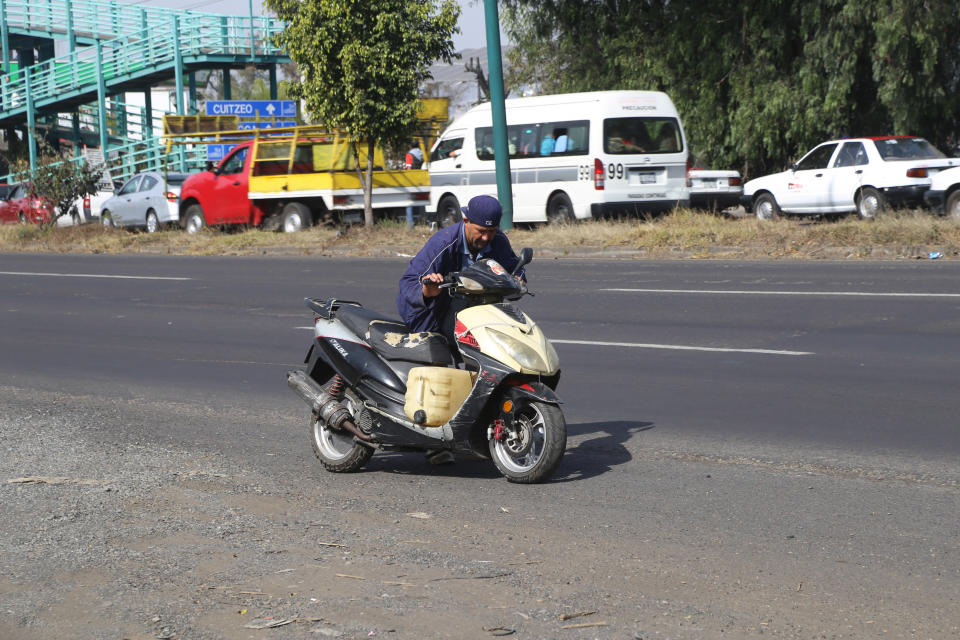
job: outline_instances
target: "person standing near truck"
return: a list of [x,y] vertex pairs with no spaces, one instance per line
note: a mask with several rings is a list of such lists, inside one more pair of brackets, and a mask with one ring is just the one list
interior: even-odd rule
[[424,157],[423,152],[419,145],[416,141],[413,141],[410,149],[405,153],[404,169],[418,169],[422,168]]
[[[411,143],[411,148],[406,152],[404,162],[404,169],[408,170],[421,169],[424,161],[424,154],[417,141],[413,140]],[[413,228],[416,216],[424,217],[425,207],[411,205],[406,207],[406,223],[409,228]]]

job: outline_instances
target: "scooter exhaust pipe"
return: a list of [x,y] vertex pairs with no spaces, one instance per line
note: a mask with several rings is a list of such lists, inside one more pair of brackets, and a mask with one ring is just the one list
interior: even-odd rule
[[288,386],[310,406],[313,413],[328,427],[335,430],[345,430],[361,440],[368,442],[374,440],[371,436],[362,432],[353,422],[351,415],[342,403],[302,371],[292,370],[287,373]]

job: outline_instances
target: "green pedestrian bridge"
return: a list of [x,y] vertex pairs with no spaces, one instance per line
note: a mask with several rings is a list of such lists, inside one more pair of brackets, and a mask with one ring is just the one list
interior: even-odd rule
[[[222,98],[231,99],[230,70],[254,66],[269,70],[270,99],[277,98],[277,65],[291,61],[273,42],[273,36],[283,29],[283,22],[267,17],[221,15],[195,11],[148,7],[107,0],[0,0],[0,39],[2,43],[0,86],[0,126],[9,145],[26,145],[32,168],[36,165],[37,147],[28,132],[35,131],[55,144],[61,140],[77,149],[93,150],[91,157],[103,157],[112,179],[123,179],[141,170],[162,170],[167,163],[175,160],[178,169],[200,167],[206,159],[206,149],[182,150],[178,159],[167,158],[160,143],[162,115],[172,110],[170,105],[152,105],[151,89],[160,85],[175,88],[175,113],[183,115],[197,113],[197,72],[222,73]],[[123,96],[143,92],[143,105],[124,104]],[[83,160],[79,152],[73,160]]]

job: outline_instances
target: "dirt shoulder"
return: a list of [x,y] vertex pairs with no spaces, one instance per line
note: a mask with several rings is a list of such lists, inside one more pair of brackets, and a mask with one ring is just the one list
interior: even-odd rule
[[[0,464],[0,542],[0,637],[12,640],[93,638],[222,640],[240,638],[559,638],[563,639],[816,637],[871,638],[953,637],[957,632],[955,574],[932,542],[912,539],[906,520],[895,520],[899,537],[878,523],[878,515],[855,503],[883,504],[887,520],[908,505],[941,501],[947,514],[956,501],[955,487],[859,477],[828,469],[807,471],[760,462],[679,458],[649,442],[639,443],[629,454],[648,479],[643,511],[622,511],[636,501],[595,480],[590,500],[575,504],[562,472],[556,483],[528,488],[506,485],[485,462],[461,462],[449,468],[433,468],[410,454],[377,456],[368,473],[325,475],[303,447],[293,448],[285,439],[305,440],[303,416],[277,417],[252,409],[211,410],[193,404],[48,392],[0,386],[0,441],[6,453]],[[733,500],[753,501],[758,485],[766,488],[757,510],[791,496],[827,496],[857,537],[794,529],[782,522],[743,539],[697,524]],[[264,443],[239,459],[203,443],[163,442],[163,424],[191,424],[199,433],[223,427],[250,435],[268,424],[282,443]],[[610,462],[612,452],[584,436],[571,438],[568,456]],[[718,494],[700,504],[693,496],[712,487]],[[913,572],[909,580],[900,580],[905,566]]]

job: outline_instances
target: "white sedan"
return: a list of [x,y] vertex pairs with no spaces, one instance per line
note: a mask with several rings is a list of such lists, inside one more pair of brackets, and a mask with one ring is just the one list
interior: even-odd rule
[[888,136],[834,140],[820,144],[785,171],[751,180],[745,184],[742,202],[747,211],[753,211],[760,220],[768,220],[782,213],[810,215],[856,213],[863,219],[870,219],[886,207],[923,205],[924,192],[930,188],[931,177],[940,171],[960,164],[960,159],[948,158],[922,137]]
[[110,198],[101,205],[100,214],[101,223],[107,226],[120,226],[146,229],[150,233],[156,232],[164,226],[178,222],[178,204],[181,187],[188,175],[184,174],[152,171],[134,175]]

